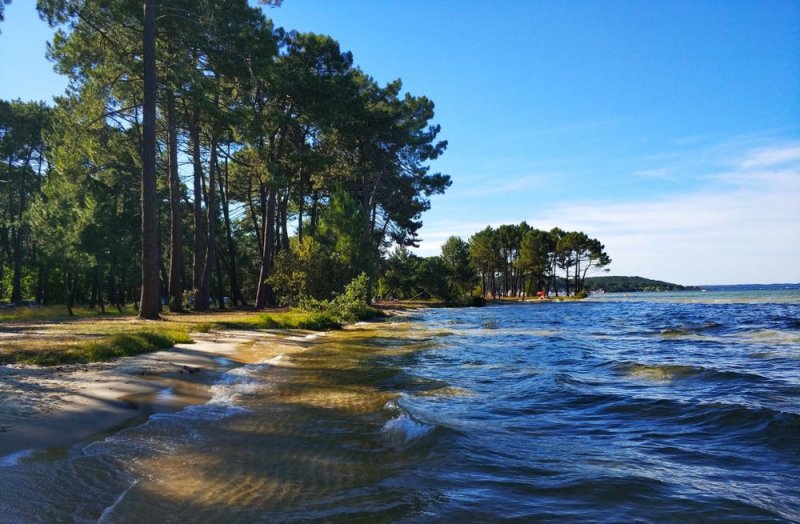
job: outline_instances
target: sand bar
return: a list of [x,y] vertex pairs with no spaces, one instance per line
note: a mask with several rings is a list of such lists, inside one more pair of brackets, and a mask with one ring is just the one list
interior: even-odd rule
[[[210,397],[209,387],[228,369],[248,363],[254,357],[248,350],[257,342],[274,339],[276,355],[281,351],[281,333],[252,331],[226,331],[192,335],[195,343],[178,345],[169,349],[108,362],[43,367],[26,365],[0,365],[0,467],[11,465],[28,457],[44,454],[61,454],[76,446],[97,440],[124,428],[144,422],[151,414],[178,410],[188,405],[207,402]],[[259,357],[264,358],[264,344],[260,344]]]

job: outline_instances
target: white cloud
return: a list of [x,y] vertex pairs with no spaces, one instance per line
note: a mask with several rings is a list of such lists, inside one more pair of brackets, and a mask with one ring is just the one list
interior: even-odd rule
[[794,145],[786,147],[777,147],[761,149],[754,152],[747,156],[740,164],[741,168],[746,169],[757,167],[769,167],[800,160],[800,145]]
[[669,168],[656,168],[652,169],[639,170],[633,173],[634,176],[642,178],[651,179],[671,180],[675,180],[673,174],[673,170]]
[[493,195],[503,194],[526,190],[530,190],[542,187],[546,182],[552,178],[552,174],[542,175],[538,174],[521,176],[511,179],[503,179],[491,181],[479,187],[474,187],[461,191],[460,195],[466,197],[483,197]]
[[[524,219],[533,226],[543,229],[558,227],[583,231],[603,242],[612,259],[611,274],[644,276],[686,284],[800,282],[800,187],[800,148],[783,146],[750,150],[738,158],[718,158],[717,166],[726,166],[707,178],[710,185],[683,193],[645,200],[622,202],[565,202],[527,213]],[[492,224],[477,222],[474,216],[464,220],[455,219],[426,228],[422,236],[426,239],[418,253],[425,255],[438,254],[441,243],[452,234],[467,238],[487,225],[495,226],[505,223],[519,223],[518,210],[508,209]]]

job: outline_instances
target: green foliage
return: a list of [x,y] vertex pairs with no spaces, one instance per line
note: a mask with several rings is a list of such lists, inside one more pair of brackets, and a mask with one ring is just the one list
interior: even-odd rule
[[445,270],[449,297],[460,297],[470,292],[473,286],[475,280],[473,272],[470,265],[469,244],[456,236],[452,236],[442,245],[440,258]]
[[[69,90],[53,110],[30,126],[10,132],[8,123],[28,120],[9,117],[13,103],[0,103],[1,163],[0,206],[6,226],[16,230],[0,236],[2,253],[22,255],[1,277],[10,294],[36,294],[37,300],[117,303],[138,301],[143,242],[154,256],[184,258],[169,275],[200,275],[169,289],[176,306],[182,288],[233,296],[234,280],[249,299],[271,286],[265,303],[297,304],[301,297],[339,301],[345,317],[364,314],[346,302],[345,286],[363,272],[367,275],[367,295],[376,277],[381,256],[391,244],[414,247],[431,196],[445,192],[451,177],[430,171],[428,164],[446,150],[430,99],[406,92],[398,79],[383,86],[354,65],[352,55],[329,36],[276,29],[258,8],[245,0],[175,1],[161,7],[157,23],[159,137],[164,172],[171,163],[172,140],[192,146],[196,193],[162,184],[158,197],[162,204],[157,247],[151,244],[156,234],[140,232],[139,184],[145,164],[142,157],[143,102],[153,98],[143,91],[143,22],[141,5],[121,0],[40,0],[36,4],[42,18],[57,30],[48,52],[57,70],[69,78]],[[402,293],[441,296],[463,295],[471,286],[460,246],[452,259],[415,263],[412,286],[401,285]],[[183,232],[170,242],[168,220],[183,216]],[[290,239],[292,225],[298,224],[297,238]],[[185,208],[197,204],[196,217]],[[19,233],[16,243],[5,240]]]
[[655,291],[669,291],[696,290],[699,288],[680,285],[657,280],[648,279],[636,276],[605,276],[603,277],[588,277],[585,282],[586,288],[591,291],[598,290],[603,290],[607,292],[632,292]]
[[322,311],[302,311],[292,310],[292,311],[281,313],[273,313],[260,315],[253,321],[246,324],[246,328],[253,329],[300,329],[318,331],[322,331],[341,328],[341,324],[333,316],[326,312]]
[[311,298],[304,298],[299,305],[300,309],[329,318],[341,323],[350,323],[376,316],[376,311],[367,305],[369,288],[367,275],[363,273],[354,279],[345,287],[344,292],[330,300],[319,300]]
[[[469,241],[469,255],[472,266],[478,277],[482,296],[505,297],[531,296],[539,291],[558,293],[560,284],[564,286],[565,294],[579,293],[583,290],[585,277],[589,271],[603,269],[610,264],[611,260],[606,253],[603,244],[582,232],[566,232],[558,228],[547,231],[535,229],[523,222],[518,225],[503,225],[496,229],[488,227],[472,236]],[[560,281],[557,277],[557,269],[564,270],[564,276]]]
[[463,295],[461,296],[447,299],[444,303],[444,307],[482,307],[486,305],[486,301],[484,297],[472,295]]

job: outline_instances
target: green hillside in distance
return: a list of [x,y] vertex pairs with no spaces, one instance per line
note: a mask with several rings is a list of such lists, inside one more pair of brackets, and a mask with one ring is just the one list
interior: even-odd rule
[[603,290],[607,292],[634,292],[657,291],[686,291],[699,290],[699,288],[690,286],[686,286],[635,276],[602,276],[600,277],[587,277],[585,280],[585,288],[590,291]]

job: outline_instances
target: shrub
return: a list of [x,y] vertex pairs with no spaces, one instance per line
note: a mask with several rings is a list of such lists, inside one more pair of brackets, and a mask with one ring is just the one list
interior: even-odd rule
[[305,297],[300,300],[299,308],[305,311],[322,315],[321,319],[326,317],[336,323],[351,323],[363,319],[375,317],[375,311],[367,305],[368,291],[368,278],[365,273],[362,273],[347,285],[342,293],[330,300],[321,300]]

